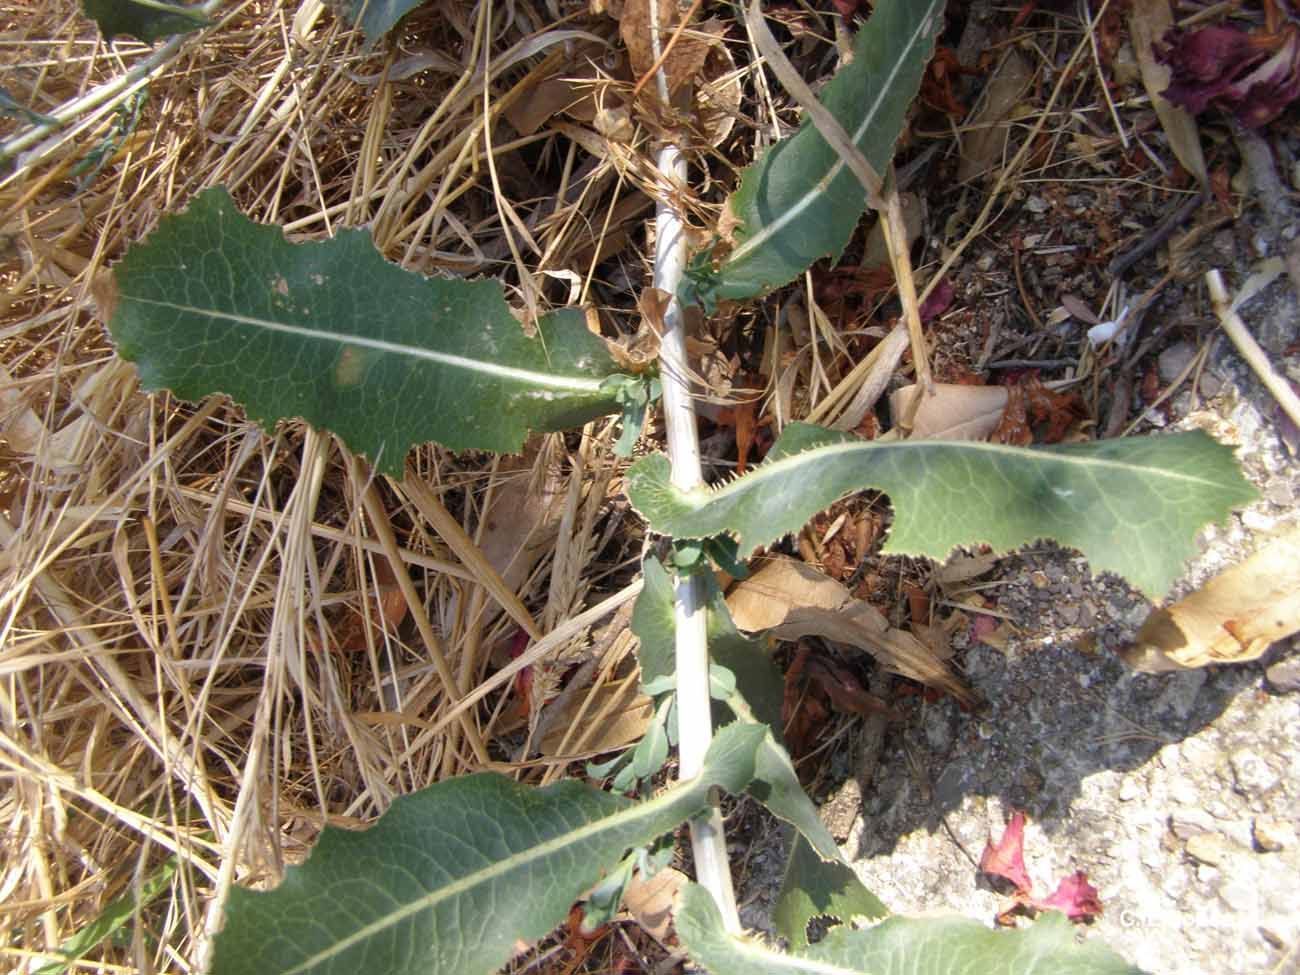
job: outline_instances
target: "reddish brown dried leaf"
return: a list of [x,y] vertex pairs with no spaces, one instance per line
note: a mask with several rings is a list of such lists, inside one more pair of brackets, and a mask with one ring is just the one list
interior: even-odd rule
[[1019,446],[1027,446],[1033,442],[1033,436],[1028,424],[1024,388],[1016,385],[1008,387],[1008,401],[998,425],[989,438],[991,442]]
[[826,694],[837,710],[864,715],[882,713],[892,718],[900,717],[882,699],[865,690],[857,679],[847,670],[827,661],[811,658],[805,664],[804,671]]
[[955,297],[955,288],[949,279],[944,278],[934,289],[930,295],[921,305],[919,309],[919,315],[923,323],[927,323],[941,315],[951,306]]
[[1034,425],[1036,443],[1060,443],[1076,422],[1085,416],[1086,411],[1079,394],[1056,392],[1048,389],[1037,378],[1031,377],[1023,382],[1027,411]]
[[850,19],[861,10],[865,13],[865,0],[832,0],[832,5],[839,14],[846,19]]

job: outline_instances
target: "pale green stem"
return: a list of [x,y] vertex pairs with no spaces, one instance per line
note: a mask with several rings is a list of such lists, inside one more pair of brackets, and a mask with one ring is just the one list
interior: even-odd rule
[[[701,486],[702,478],[695,411],[690,391],[683,314],[676,296],[685,263],[685,236],[679,205],[687,174],[686,160],[677,146],[667,145],[659,151],[657,160],[662,180],[657,200],[654,286],[672,296],[665,310],[660,355],[665,423],[674,484],[685,491]],[[678,576],[675,591],[677,706],[679,737],[679,777],[689,779],[700,773],[712,737],[706,616],[703,579],[697,575]],[[709,814],[693,821],[690,828],[697,880],[713,894],[728,930],[739,933],[740,925],[733,892],[721,814],[715,805]]]

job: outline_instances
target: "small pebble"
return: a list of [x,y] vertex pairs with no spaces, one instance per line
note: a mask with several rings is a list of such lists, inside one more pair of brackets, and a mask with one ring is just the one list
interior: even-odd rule
[[1300,691],[1300,656],[1294,656],[1273,664],[1267,669],[1265,674],[1269,689],[1276,693],[1282,694],[1293,693]]
[[1184,806],[1174,808],[1170,815],[1170,827],[1173,833],[1180,839],[1187,840],[1199,835],[1214,831],[1214,819],[1202,809]]
[[1285,939],[1279,934],[1270,928],[1266,926],[1261,925],[1258,929],[1261,936],[1270,946],[1279,951],[1284,950],[1287,946]]
[[1260,755],[1248,748],[1242,748],[1231,754],[1230,761],[1238,791],[1248,796],[1255,796],[1266,792],[1278,783],[1279,776]]
[[1118,793],[1119,800],[1123,802],[1128,802],[1139,797],[1142,792],[1141,786],[1135,779],[1126,777],[1121,781]]
[[1230,856],[1230,845],[1226,839],[1217,833],[1208,832],[1194,835],[1186,841],[1186,851],[1192,858],[1207,866],[1218,867]]
[[1280,507],[1289,508],[1294,504],[1295,500],[1294,490],[1290,482],[1284,478],[1273,478],[1264,490],[1264,497],[1271,503]]
[[1276,526],[1276,519],[1253,509],[1242,512],[1241,520],[1243,525],[1250,530],[1260,532],[1269,532]]
[[1295,827],[1290,823],[1281,820],[1261,817],[1256,819],[1254,823],[1254,841],[1260,850],[1266,852],[1278,852],[1295,845],[1297,841],[1297,835]]
[[1191,343],[1184,341],[1179,341],[1165,348],[1159,355],[1157,361],[1157,369],[1160,380],[1166,384],[1173,382],[1191,362],[1196,354],[1197,350]]

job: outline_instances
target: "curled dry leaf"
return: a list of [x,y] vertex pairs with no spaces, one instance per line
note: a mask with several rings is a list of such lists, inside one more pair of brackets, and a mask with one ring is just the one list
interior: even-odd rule
[[1289,533],[1274,540],[1250,558],[1214,577],[1197,591],[1169,607],[1155,609],[1142,626],[1133,645],[1124,651],[1124,659],[1132,668],[1151,673],[1230,662],[1243,662],[1258,658],[1274,642],[1300,631],[1300,528],[1293,528]]
[[[589,694],[575,695],[551,723],[551,729],[543,736],[539,752],[547,757],[556,758],[577,753],[614,752],[640,740],[645,734],[654,715],[654,701],[643,694],[627,694],[618,684],[604,684]],[[579,733],[573,731],[573,723],[580,720],[585,724]]]
[[638,298],[638,307],[641,313],[641,320],[635,335],[605,340],[610,356],[624,371],[639,375],[657,364],[661,337],[665,331],[664,318],[671,296],[659,289],[650,287],[643,290]]
[[776,639],[791,640],[814,635],[865,650],[891,671],[945,691],[966,704],[975,704],[974,695],[936,655],[911,633],[891,627],[883,615],[864,600],[855,599],[844,585],[804,564],[788,558],[774,558],[732,589],[726,601],[737,628],[750,631],[770,631]]
[[804,673],[824,691],[837,710],[861,715],[882,714],[892,719],[901,718],[882,698],[867,691],[852,673],[828,660],[810,657],[804,664]]
[[[674,0],[629,0],[625,5],[620,25],[620,33],[629,53],[633,73],[638,81],[655,67],[656,58],[651,26],[657,19],[660,30],[661,53],[671,41],[673,45],[664,60],[663,67],[670,95],[700,77],[711,47],[718,42],[724,29],[723,23],[716,19],[682,28],[680,35],[672,41],[680,26],[680,12]],[[657,17],[652,19],[651,3],[658,4]],[[648,84],[645,90],[654,91]]]
[[1018,894],[1028,895],[1032,886],[1024,861],[1023,846],[1025,819],[1024,813],[1017,811],[1013,815],[998,843],[988,841],[982,854],[979,866],[981,872],[1004,879],[1012,883]]
[[[478,538],[478,547],[486,561],[496,570],[512,592],[519,592],[555,537],[563,512],[567,484],[546,440],[541,437],[533,437],[526,443],[522,456],[503,458],[497,469],[497,485],[490,506],[484,514]],[[495,617],[497,611],[491,610],[490,617]]]

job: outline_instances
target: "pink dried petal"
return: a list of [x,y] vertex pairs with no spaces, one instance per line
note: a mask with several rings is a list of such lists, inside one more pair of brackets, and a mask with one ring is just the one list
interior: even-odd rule
[[1099,891],[1088,882],[1086,875],[1082,870],[1062,879],[1054,893],[1045,899],[1032,902],[1033,906],[1041,910],[1057,910],[1063,912],[1070,920],[1083,920],[1095,918],[1101,914],[1103,909],[1099,897]]
[[923,323],[927,323],[945,312],[951,305],[955,296],[955,287],[946,277],[933,290],[930,295],[921,305],[919,309],[919,317]]
[[1209,27],[1190,33],[1171,31],[1158,55],[1171,68],[1171,83],[1164,96],[1195,114],[1213,105],[1235,115],[1245,127],[1258,127],[1276,118],[1300,93],[1300,33],[1293,26],[1278,35],[1251,35],[1231,27]]
[[1257,59],[1260,52],[1251,37],[1243,31],[1229,27],[1213,26],[1190,32],[1171,31],[1165,38],[1165,47],[1157,52],[1158,57],[1169,65],[1175,80],[1211,82],[1236,73],[1244,66]]
[[1295,32],[1291,32],[1282,47],[1262,64],[1230,85],[1216,100],[1231,109],[1243,126],[1250,128],[1262,126],[1280,115],[1300,93],[1300,43]]
[[1025,820],[1023,812],[1015,812],[996,846],[990,841],[986,843],[979,866],[981,872],[1003,878],[1011,882],[1019,894],[1028,894],[1032,885],[1025,866],[1023,852],[1023,835]]

